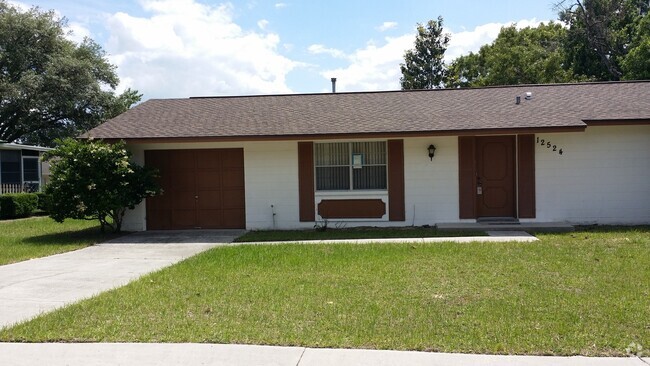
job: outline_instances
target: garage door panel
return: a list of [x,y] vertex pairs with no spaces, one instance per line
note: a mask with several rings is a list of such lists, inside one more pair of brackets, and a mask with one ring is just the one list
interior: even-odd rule
[[223,208],[244,208],[244,190],[223,190]]
[[197,213],[197,220],[201,228],[210,229],[215,229],[223,227],[222,220],[222,209],[213,210],[203,209],[199,209]]
[[203,189],[207,189],[218,190],[221,188],[221,176],[220,172],[216,171],[197,171],[196,184],[199,190]]
[[192,209],[193,210],[183,210],[177,209],[172,211],[172,222],[171,224],[173,228],[182,229],[189,229],[196,228],[196,210]]
[[195,150],[170,150],[166,158],[171,166],[175,169],[186,170],[194,170],[196,163]]
[[220,170],[220,160],[221,155],[219,150],[204,150],[197,154],[196,161],[196,166],[198,170]]
[[169,228],[171,225],[171,210],[158,210],[152,209],[154,210],[148,210],[147,216],[148,228],[150,230],[160,230]]
[[191,191],[175,191],[171,201],[172,205],[172,209],[192,210],[196,209],[196,205],[195,192]]
[[223,187],[227,189],[228,188],[243,188],[245,183],[244,182],[244,173],[243,169],[229,169],[222,172],[223,178]]
[[245,222],[245,213],[244,209],[224,209],[223,220],[223,228],[241,228],[241,222]]
[[171,207],[171,201],[165,196],[166,192],[163,192],[162,195],[157,196],[153,197],[147,199],[147,208],[151,208],[153,210],[157,210],[170,209]]
[[197,201],[198,209],[221,209],[223,203],[221,199],[221,191],[200,191],[198,196],[200,197]]
[[222,149],[222,166],[224,169],[233,168],[242,168],[244,165],[244,158],[243,149]]
[[168,187],[174,190],[181,191],[187,190],[190,191],[194,191],[196,186],[196,175],[194,171],[175,171],[167,174],[173,177]]
[[234,228],[245,228],[245,199],[244,186],[243,149],[198,149],[196,150],[167,150],[145,151],[146,165],[158,169],[160,173],[159,181],[164,192],[163,195],[147,199],[147,229]]

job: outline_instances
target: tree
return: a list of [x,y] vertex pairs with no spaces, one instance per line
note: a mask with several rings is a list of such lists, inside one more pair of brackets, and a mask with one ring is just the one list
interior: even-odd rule
[[66,18],[60,18],[52,11],[44,11],[34,8],[24,12],[9,4],[4,0],[0,0],[0,140],[10,142],[14,141],[51,146],[56,138],[76,136],[121,113],[140,100],[141,95],[130,89],[117,96],[114,91],[119,81],[114,66],[108,62],[101,47],[87,37],[80,45],[65,38]]
[[417,33],[414,45],[414,49],[406,51],[404,57],[405,62],[399,65],[403,76],[400,80],[402,89],[433,89],[443,87],[445,79],[445,65],[443,59],[446,50],[450,39],[449,34],[443,32],[443,18],[438,16],[437,21],[432,20],[428,21],[426,27],[421,24],[417,24]]
[[155,172],[150,169],[137,165],[130,160],[131,154],[126,150],[124,142],[109,144],[99,141],[81,141],[70,138],[56,142],[59,147],[47,153],[45,157],[51,162],[51,180],[44,190],[49,199],[50,216],[59,223],[67,218],[97,220],[101,223],[102,232],[108,227],[117,232],[121,231],[123,217],[127,209],[132,209],[145,198],[155,196],[161,192],[155,180]]
[[621,63],[621,68],[623,72],[623,78],[629,80],[645,80],[650,79],[650,16],[645,16],[638,19],[629,51]]
[[[625,77],[621,66],[631,47],[635,31],[640,18],[647,17],[648,5],[648,0],[564,0],[557,5],[560,20],[564,22],[568,28],[567,41],[565,45],[567,65],[571,65],[573,73],[594,80],[619,80]],[[643,41],[639,44],[643,49]]]
[[559,24],[552,22],[548,24],[541,23],[538,27],[527,27],[519,30],[513,25],[502,28],[496,39],[490,44],[482,46],[478,53],[472,53],[456,58],[449,67],[447,87],[456,87],[552,83],[574,81],[572,74],[563,64],[565,58],[563,46],[567,31]]

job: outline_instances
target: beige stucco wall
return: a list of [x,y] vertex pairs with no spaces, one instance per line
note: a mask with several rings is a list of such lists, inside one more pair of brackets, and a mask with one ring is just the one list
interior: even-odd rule
[[[588,127],[585,132],[540,134],[536,135],[564,149],[563,156],[542,146],[536,145],[536,188],[537,218],[530,220],[539,222],[566,221],[577,223],[650,223],[650,126],[620,126],[616,127]],[[296,228],[312,228],[314,223],[300,223],[298,208],[298,156],[296,140],[274,142],[141,144],[129,146],[137,162],[144,163],[144,151],[149,149],[228,148],[244,148],[244,155],[247,229]],[[373,221],[355,220],[328,223],[332,226],[379,226],[432,225],[443,222],[459,222],[458,199],[458,137],[404,138],[406,220],[402,222],[390,222],[385,218]],[[124,221],[124,230],[144,230],[146,226],[145,202],[128,212]],[[356,193],[316,194],[315,205],[321,199],[331,197],[365,197]],[[438,148],[432,162],[427,155],[427,147],[432,143]],[[381,192],[370,192],[371,196],[387,201],[387,196]]]
[[544,134],[536,135],[541,139],[545,139],[562,148],[564,153],[560,155],[545,147],[536,145],[536,183],[537,221],[568,221],[574,223],[625,224],[650,223],[650,126],[618,126],[588,127],[584,133]]
[[[244,148],[245,189],[246,193],[246,221],[248,229],[295,228],[312,228],[314,223],[299,223],[298,198],[298,154],[296,141],[279,141],[273,142],[218,143],[202,143],[146,144],[128,145],[137,163],[144,164],[144,151],[149,149],[228,148]],[[451,221],[458,217],[457,198],[458,186],[457,139],[453,137],[405,139],[405,174],[408,178],[405,183],[406,199],[406,221],[402,222],[351,220],[338,223],[330,221],[329,224],[348,227],[365,225],[382,226],[396,226],[433,224],[437,221]],[[124,217],[124,230],[138,231],[146,229],[146,211],[144,201]],[[438,148],[434,160],[430,161],[427,155],[427,147],[433,143]],[[338,193],[317,196],[315,204],[321,199],[327,197],[341,197]]]

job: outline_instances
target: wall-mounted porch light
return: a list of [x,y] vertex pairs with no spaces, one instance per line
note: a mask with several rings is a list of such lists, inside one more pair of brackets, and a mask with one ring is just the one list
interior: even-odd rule
[[428,157],[429,155],[431,162],[433,158],[435,153],[436,148],[432,143],[428,148]]

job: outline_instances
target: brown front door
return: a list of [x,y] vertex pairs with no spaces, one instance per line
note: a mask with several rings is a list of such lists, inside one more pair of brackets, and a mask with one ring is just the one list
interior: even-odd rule
[[147,199],[147,230],[245,228],[244,162],[243,149],[201,149],[199,150],[155,150],[145,152],[145,165],[159,169],[160,183],[163,190],[163,195]]
[[477,217],[516,217],[515,202],[515,136],[490,136],[476,138],[476,177]]

